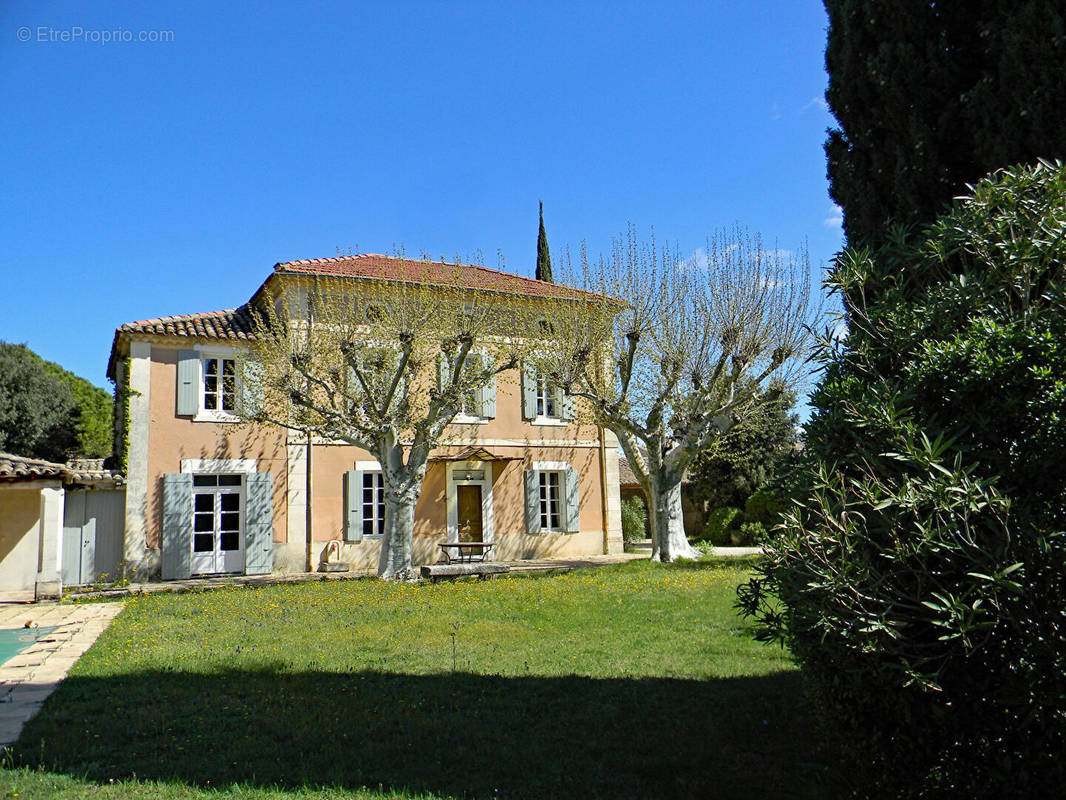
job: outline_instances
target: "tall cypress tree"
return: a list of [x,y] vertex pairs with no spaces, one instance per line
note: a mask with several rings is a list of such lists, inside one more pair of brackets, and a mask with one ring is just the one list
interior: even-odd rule
[[550,258],[543,217],[543,203],[539,202],[540,213],[539,230],[537,245],[536,279],[549,282],[553,282]]
[[1063,123],[1066,94],[1063,66],[1066,61],[1066,5],[1056,0],[825,0],[829,23],[826,59],[829,81],[826,99],[840,126],[830,132],[826,144],[831,197],[842,207],[848,244],[880,244],[894,223],[923,225],[932,222],[965,187],[995,169],[1044,158],[1066,160],[1066,127]]

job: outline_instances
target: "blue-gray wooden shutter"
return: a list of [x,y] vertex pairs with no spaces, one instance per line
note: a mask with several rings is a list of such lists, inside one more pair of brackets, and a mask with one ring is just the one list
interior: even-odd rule
[[346,541],[359,542],[363,540],[363,514],[362,510],[363,480],[363,470],[350,470],[345,473],[344,484],[345,524],[345,537]]
[[180,416],[192,416],[198,413],[199,407],[200,383],[200,360],[197,351],[183,350],[178,353],[177,382],[177,409],[176,414]]
[[560,410],[559,415],[562,420],[574,420],[576,415],[576,399],[560,388],[557,395]]
[[163,475],[163,519],[161,557],[162,579],[167,580],[177,580],[189,578],[191,573],[192,534],[193,524],[193,475],[186,473]]
[[565,514],[565,531],[570,532],[580,532],[580,506],[578,473],[571,469],[565,469],[563,476],[564,480]]
[[530,364],[524,362],[522,365],[521,375],[522,413],[523,419],[534,419],[537,415],[536,403],[537,395],[537,376],[535,368]]
[[246,509],[245,564],[245,572],[250,575],[271,573],[274,567],[273,558],[273,481],[271,472],[249,474],[245,476]]
[[240,359],[240,365],[241,371],[239,383],[238,409],[241,416],[248,417],[254,417],[262,410],[263,396],[263,366],[260,361],[253,359]]
[[541,529],[540,496],[539,478],[537,470],[525,470],[524,475],[526,532],[530,534],[540,533]]
[[[478,396],[478,415],[485,418],[494,418],[496,415],[496,396],[497,392],[496,383],[496,375],[492,374],[487,382],[479,389]],[[487,354],[480,354],[480,360],[482,369],[488,369],[493,366],[493,362]]]

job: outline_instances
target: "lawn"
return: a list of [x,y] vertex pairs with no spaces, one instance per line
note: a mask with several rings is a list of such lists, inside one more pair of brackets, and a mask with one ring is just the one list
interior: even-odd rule
[[194,594],[135,597],[23,732],[0,775],[0,798],[278,798],[499,797],[817,797],[820,772],[798,674],[782,650],[757,644],[733,608],[735,586],[747,575],[744,565],[717,563],[662,566],[639,562],[569,573],[436,585],[392,585],[371,580],[228,589]]

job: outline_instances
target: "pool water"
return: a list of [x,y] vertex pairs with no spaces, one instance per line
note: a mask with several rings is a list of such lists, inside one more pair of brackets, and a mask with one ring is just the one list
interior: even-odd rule
[[45,627],[8,629],[0,629],[0,666],[4,663],[32,645],[39,640],[46,637],[56,630],[58,626]]

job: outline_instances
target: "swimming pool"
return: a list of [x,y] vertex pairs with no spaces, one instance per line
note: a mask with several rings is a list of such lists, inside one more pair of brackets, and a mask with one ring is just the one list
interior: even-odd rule
[[49,627],[0,629],[0,665],[12,658],[31,646],[39,640],[48,636],[58,628],[58,625]]

